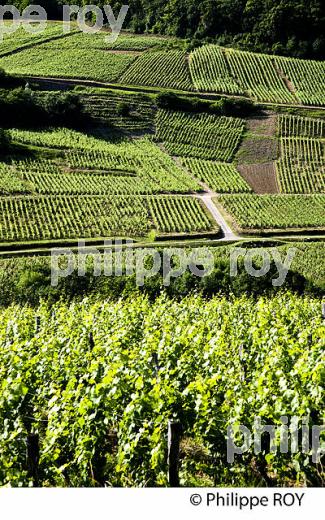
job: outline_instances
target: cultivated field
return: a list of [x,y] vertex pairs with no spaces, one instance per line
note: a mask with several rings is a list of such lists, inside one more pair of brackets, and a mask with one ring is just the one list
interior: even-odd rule
[[56,240],[84,238],[126,236],[143,237],[152,229],[161,233],[186,233],[211,231],[215,228],[198,200],[190,197],[138,197],[108,196],[104,197],[96,196],[65,196],[57,195],[53,197],[40,196],[36,197],[0,197],[1,216],[0,221],[0,241],[7,242]]
[[220,201],[225,208],[234,218],[239,225],[244,230],[262,229],[260,230],[273,229],[325,228],[325,195],[317,195],[313,196],[303,195],[239,195],[220,195],[216,202]]
[[[159,233],[184,233],[218,231],[218,226],[195,197],[169,197],[163,194],[190,194],[201,189],[200,185],[155,144],[148,139],[134,140],[122,137],[112,142],[92,135],[65,129],[46,131],[10,130],[14,142],[20,145],[21,155],[0,163],[0,203],[1,207],[0,240],[7,242],[45,240],[83,237],[92,238],[110,236],[144,236],[153,230]],[[33,156],[29,157],[29,146],[33,146]]]
[[192,85],[187,64],[185,52],[180,51],[164,51],[148,53],[144,54],[135,61],[120,78],[121,84],[134,85],[151,86],[165,88],[169,88],[177,90],[192,90]]
[[[323,369],[322,356],[323,330],[318,299],[286,294],[269,298],[215,298],[208,300],[193,295],[176,302],[163,296],[152,303],[145,297],[137,296],[116,302],[97,299],[51,305],[44,303],[38,308],[12,306],[0,312],[0,350],[2,401],[6,403],[4,429],[0,436],[0,484],[5,485],[9,480],[12,486],[27,486],[33,483],[25,468],[25,440],[29,424],[38,430],[42,444],[39,471],[41,486],[105,486],[108,478],[110,486],[168,486],[165,455],[167,424],[171,414],[182,408],[184,454],[180,464],[183,485],[226,486],[261,482],[254,472],[256,457],[251,451],[236,459],[233,465],[225,463],[221,442],[231,424],[244,424],[251,428],[256,414],[277,424],[279,414],[290,407],[304,418],[312,408],[315,417],[320,418],[323,412],[322,377]],[[306,454],[299,453],[278,454],[267,459],[265,467],[274,476],[272,482],[279,486],[321,483],[321,477],[315,465],[305,466]],[[35,316],[41,324],[35,334]],[[298,464],[302,469],[294,474],[292,468]],[[198,459],[198,450],[205,456]],[[88,341],[91,332],[92,348]]]
[[158,141],[163,141],[166,148],[171,155],[180,156],[196,157],[204,159],[214,159],[227,162],[232,159],[239,145],[244,131],[245,125],[244,121],[238,118],[226,117],[222,117],[206,114],[195,114],[177,111],[163,110],[159,110],[157,114],[157,126],[156,137]]
[[279,122],[280,156],[277,166],[280,185],[282,193],[325,193],[325,120],[314,119],[290,116],[281,116]]
[[325,106],[325,64],[321,62],[279,57],[224,48],[211,44],[203,46],[190,53],[185,53],[183,43],[179,40],[152,36],[148,37],[122,34],[115,43],[107,43],[105,39],[108,33],[90,34],[82,34],[75,29],[69,34],[62,35],[62,26],[52,23],[43,35],[30,37],[22,29],[16,34],[6,36],[0,50],[0,66],[9,72],[18,74],[62,78],[73,78],[136,86],[216,93],[248,97],[256,101],[277,104]]
[[[219,116],[206,112],[197,113],[157,108],[154,97],[137,94],[111,93],[94,89],[78,90],[87,113],[92,117],[93,127],[87,131],[79,131],[62,128],[39,130],[10,129],[10,136],[19,150],[0,161],[0,188],[2,211],[0,238],[2,242],[57,240],[70,239],[78,237],[128,236],[145,237],[152,231],[159,234],[180,234],[187,235],[219,231],[220,225],[195,194],[225,195],[215,199],[218,208],[243,231],[278,230],[282,229],[321,230],[325,229],[324,212],[324,119],[285,114],[268,116],[260,119]],[[270,149],[277,151],[278,160],[269,162]],[[116,113],[120,103],[126,112]],[[59,214],[61,224],[54,223]],[[79,222],[73,223],[74,214]],[[251,163],[254,158],[261,162]]]
[[251,189],[233,164],[211,161],[195,158],[181,158],[182,163],[194,176],[207,185],[210,189],[220,193],[235,193],[250,192]]
[[227,62],[226,55],[222,49],[214,45],[206,45],[195,50],[190,56],[190,70],[194,85],[197,90],[205,92],[222,92],[226,94],[244,95],[245,91],[230,73]]

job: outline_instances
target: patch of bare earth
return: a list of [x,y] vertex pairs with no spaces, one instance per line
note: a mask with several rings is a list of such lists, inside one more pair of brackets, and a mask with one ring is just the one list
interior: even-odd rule
[[237,166],[238,170],[242,176],[251,187],[255,193],[260,194],[275,194],[279,193],[279,187],[277,179],[275,163],[273,162],[267,162],[269,163],[249,164],[244,164]]
[[240,164],[268,163],[276,160],[278,153],[278,144],[276,139],[278,118],[277,115],[270,111],[265,110],[260,116],[252,118],[246,119],[247,132],[237,153],[237,162]]
[[256,135],[268,137],[273,137],[276,135],[277,125],[277,116],[271,112],[265,111],[263,115],[259,117],[253,118],[247,120],[247,125],[248,131]]
[[127,55],[140,56],[142,53],[142,51],[126,50],[120,50],[104,49],[104,51],[110,54],[117,55]]
[[275,65],[274,64],[276,71],[285,84],[287,88],[290,92],[292,94],[295,96],[296,95],[296,91],[294,85],[280,68]]
[[276,139],[258,136],[251,136],[253,137],[248,137],[244,140],[239,149],[237,155],[237,161],[241,164],[255,164],[259,162],[264,163],[273,161],[277,159],[278,149],[278,144]]

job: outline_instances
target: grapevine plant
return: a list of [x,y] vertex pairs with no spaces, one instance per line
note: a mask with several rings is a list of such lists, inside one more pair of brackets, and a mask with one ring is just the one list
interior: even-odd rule
[[141,295],[117,302],[86,299],[68,304],[63,302],[50,306],[44,302],[38,308],[11,306],[1,311],[0,330],[1,431],[0,442],[0,480],[2,485],[27,486],[32,484],[25,460],[27,434],[38,433],[40,440],[39,480],[41,486],[166,486],[167,420],[176,419],[182,424],[182,443],[180,473],[182,485],[263,485],[267,482],[277,485],[320,485],[324,480],[321,464],[313,464],[309,453],[270,454],[266,448],[257,456],[251,450],[236,458],[233,464],[227,463],[226,450],[227,427],[232,425],[235,430],[241,423],[251,429],[256,415],[266,424],[280,425],[280,416],[308,417],[309,425],[323,424],[325,331],[319,299],[283,293],[272,298],[216,297],[207,301],[198,296],[188,296],[179,303],[162,295],[153,303]]

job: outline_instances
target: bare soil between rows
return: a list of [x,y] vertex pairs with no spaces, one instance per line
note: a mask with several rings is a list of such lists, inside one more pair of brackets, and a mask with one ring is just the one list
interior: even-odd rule
[[280,191],[277,179],[276,168],[274,162],[266,162],[268,163],[250,164],[240,165],[237,167],[239,172],[256,194],[278,194]]

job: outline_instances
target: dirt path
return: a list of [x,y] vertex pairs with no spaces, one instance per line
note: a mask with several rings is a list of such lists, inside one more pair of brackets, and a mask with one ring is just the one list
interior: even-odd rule
[[[201,193],[193,194],[192,196],[200,200],[204,204],[211,215],[217,224],[221,229],[224,237],[220,240],[227,241],[235,241],[240,239],[240,237],[234,233],[213,201],[213,199],[217,197],[217,193],[211,190],[207,184],[199,180],[195,177],[192,174],[187,168],[185,168],[178,157],[174,156],[173,159],[179,167],[185,171],[192,179],[202,187],[203,192]],[[165,150],[163,146],[164,145],[160,145],[161,149]]]
[[139,56],[143,54],[143,51],[125,50],[113,49],[109,49],[101,49],[105,52],[109,54],[118,55],[128,55]]
[[286,87],[289,91],[297,100],[297,102],[299,102],[299,98],[297,96],[296,90],[293,83],[292,83],[283,71],[283,70],[276,65],[275,61],[273,61],[273,65],[277,73],[284,83]]
[[221,241],[233,241],[240,240],[240,236],[236,235],[227,223],[219,210],[213,201],[213,199],[218,195],[212,192],[206,192],[208,193],[194,195],[195,197],[202,201],[216,222],[220,227],[224,235]]

